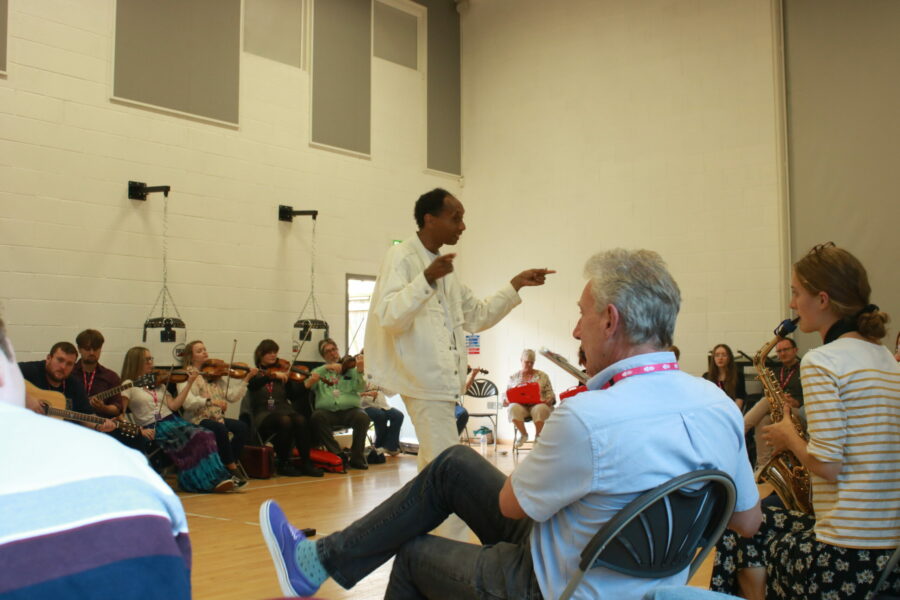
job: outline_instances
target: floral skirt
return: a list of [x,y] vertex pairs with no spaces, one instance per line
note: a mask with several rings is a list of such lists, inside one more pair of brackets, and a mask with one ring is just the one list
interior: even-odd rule
[[180,489],[189,492],[210,492],[218,484],[231,476],[221,461],[214,434],[208,430],[196,426],[176,415],[170,415],[156,424],[155,439],[164,452],[174,463],[178,471],[177,479]]
[[[728,529],[717,546],[710,590],[736,595],[740,593],[736,577],[739,569],[765,566],[767,574],[766,599],[827,600],[871,600],[875,592],[874,588],[893,551],[892,549],[858,549],[841,547],[817,541],[814,532],[815,518],[807,514],[788,511],[778,506],[764,506],[763,523],[757,535],[752,538],[742,538]],[[888,578],[888,587],[896,592],[900,591],[900,566]]]

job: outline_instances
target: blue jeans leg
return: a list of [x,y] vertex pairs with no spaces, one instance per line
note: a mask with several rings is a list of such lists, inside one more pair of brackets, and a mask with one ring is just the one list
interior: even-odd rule
[[[517,562],[504,568],[505,575],[517,581],[516,589],[537,589],[527,543],[533,522],[529,519],[516,520],[503,517],[499,510],[498,497],[506,477],[478,453],[466,446],[454,446],[444,451],[417,476],[375,509],[345,529],[317,541],[318,555],[331,578],[348,589],[400,551],[407,557],[413,550],[420,555],[416,561],[395,560],[396,577],[392,574],[392,587],[398,591],[396,597],[422,597],[408,590],[414,590],[420,569],[431,561],[440,561],[441,580],[429,585],[465,586],[476,593],[483,581],[497,579],[496,563],[506,559],[501,552],[475,545],[454,543],[454,561],[441,560],[446,545],[429,536],[422,540],[417,539],[435,528],[454,512],[475,532],[483,545],[501,546],[517,556]],[[408,583],[407,592],[401,594],[399,590]],[[407,544],[414,544],[409,550],[403,548]]]
[[374,444],[376,448],[385,447],[384,442],[387,432],[388,426],[387,422],[388,418],[387,412],[377,407],[369,407],[364,409],[366,413],[370,418],[371,422],[374,424],[375,434]]
[[387,415],[389,423],[387,426],[387,431],[383,441],[383,446],[379,446],[391,451],[398,451],[400,447],[399,442],[400,431],[404,418],[403,412],[391,407],[388,411],[383,411]]

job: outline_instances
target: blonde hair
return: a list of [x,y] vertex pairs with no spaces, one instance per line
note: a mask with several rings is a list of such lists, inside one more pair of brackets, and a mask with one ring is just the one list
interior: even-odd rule
[[193,348],[195,345],[203,343],[202,340],[194,340],[188,343],[187,343],[182,353],[182,366],[187,367],[192,365],[193,355]]
[[126,352],[123,362],[121,373],[121,380],[135,380],[141,376],[145,362],[146,355],[151,351],[144,347],[133,347]]
[[800,284],[810,293],[814,295],[824,291],[828,295],[830,308],[841,319],[854,326],[861,335],[872,340],[879,340],[886,336],[886,325],[889,320],[889,315],[870,303],[871,289],[865,268],[858,259],[846,250],[835,246],[831,241],[814,247],[801,259],[794,264],[794,271]]

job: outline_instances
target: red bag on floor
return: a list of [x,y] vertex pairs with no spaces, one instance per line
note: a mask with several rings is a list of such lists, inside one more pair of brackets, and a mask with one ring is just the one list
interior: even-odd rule
[[272,477],[274,473],[274,451],[272,447],[268,446],[252,446],[248,445],[244,447],[241,458],[241,463],[247,473],[250,477],[262,479],[267,479]]
[[[314,466],[318,467],[328,472],[341,473],[346,473],[346,469],[342,458],[339,456],[329,451],[318,449],[310,449],[310,459]],[[299,462],[298,452],[294,449],[295,456],[292,461]]]

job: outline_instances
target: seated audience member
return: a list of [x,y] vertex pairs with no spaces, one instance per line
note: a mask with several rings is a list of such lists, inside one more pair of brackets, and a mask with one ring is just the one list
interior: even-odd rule
[[900,362],[900,332],[898,332],[897,339],[896,337],[895,344],[894,357],[896,361]]
[[[276,471],[281,475],[322,477],[324,472],[312,464],[309,454],[311,446],[312,434],[307,419],[294,408],[292,400],[299,392],[297,384],[289,379],[289,362],[285,360],[280,362],[278,357],[279,345],[271,339],[263,339],[254,351],[254,362],[259,371],[248,384],[248,395],[254,429],[263,442],[271,439],[276,457]],[[299,469],[292,463],[292,450],[296,447],[299,454]]]
[[[113,440],[25,410],[24,381],[0,319],[0,455],[4,461],[0,490],[0,597],[35,600],[120,598],[156,600],[189,599],[191,595],[190,576],[191,553],[186,516],[177,495],[146,465],[146,460]],[[78,460],[60,459],[69,455],[77,448]]]
[[[306,540],[271,499],[260,507],[260,523],[285,595],[311,595],[328,576],[347,589],[394,556],[386,598],[558,598],[577,566],[581,550],[601,526],[637,495],[674,477],[701,469],[720,469],[732,475],[737,488],[736,511],[730,525],[749,536],[760,526],[758,494],[746,456],[740,412],[723,392],[700,379],[674,369],[643,369],[675,361],[668,351],[680,302],[680,291],[655,252],[616,250],[595,255],[586,263],[588,282],[580,298],[581,317],[572,335],[583,342],[591,379],[587,390],[561,405],[543,430],[541,441],[508,478],[475,450],[459,444],[444,451],[417,476],[377,508],[348,527],[314,541]],[[579,587],[579,598],[638,598],[657,585],[685,584],[687,572],[656,580],[630,577],[599,568],[590,570]],[[455,512],[473,529],[483,546],[426,534]]]
[[325,364],[313,370],[310,376],[304,383],[308,389],[313,390],[315,395],[314,409],[311,419],[316,434],[327,450],[337,454],[341,454],[341,449],[334,437],[332,428],[336,426],[351,427],[353,432],[349,463],[350,467],[363,470],[368,469],[364,454],[366,435],[370,422],[370,417],[361,407],[360,393],[365,391],[366,384],[362,375],[364,371],[364,360],[362,356],[356,357],[355,366],[350,367],[350,363],[342,364],[341,357],[336,344],[332,339],[327,338],[319,342],[318,351],[325,361]]
[[509,417],[520,434],[516,442],[516,447],[521,447],[528,439],[528,434],[525,428],[525,421],[529,416],[534,423],[536,431],[536,439],[540,436],[544,423],[549,417],[556,400],[549,378],[543,371],[534,369],[535,354],[534,350],[527,349],[522,352],[521,359],[522,369],[511,376],[506,389],[536,382],[539,386],[540,400],[538,404],[525,404],[510,402],[506,394],[503,405],[509,407]]
[[[66,409],[89,415],[94,414],[82,384],[73,373],[76,360],[78,355],[75,346],[68,342],[61,341],[54,344],[44,361],[32,361],[19,363],[19,367],[25,380],[40,389],[62,393],[66,400]],[[85,423],[79,423],[85,426],[103,432],[112,432],[116,427],[112,420],[106,419],[103,424]]]
[[[738,541],[727,531],[718,544],[710,589],[751,598],[792,599],[869,600],[876,594],[875,586],[891,554],[900,543],[900,493],[896,492],[900,473],[900,367],[881,343],[889,316],[871,302],[871,290],[865,268],[851,253],[830,243],[817,246],[792,266],[790,306],[799,317],[798,329],[805,333],[817,332],[824,344],[805,353],[801,372],[808,422],[808,440],[801,437],[791,422],[792,407],[785,405],[783,419],[765,428],[763,437],[775,453],[790,451],[808,471],[812,493],[813,514],[787,510],[781,505],[765,505],[761,529],[753,538]],[[900,568],[887,577],[892,598],[900,591]]]
[[[457,401],[454,408],[454,418],[456,422],[457,432],[459,436],[466,428],[469,418],[469,413],[461,403]],[[467,377],[464,386],[465,393],[467,393],[473,382],[479,374],[486,371],[478,367],[467,366]]]
[[[247,478],[238,469],[237,464],[249,434],[247,425],[239,420],[225,417],[228,403],[240,402],[246,393],[248,383],[259,370],[251,367],[244,378],[233,381],[228,375],[198,377],[190,386],[187,382],[177,383],[179,393],[185,386],[189,388],[183,406],[183,415],[186,420],[205,429],[212,431],[215,436],[220,458],[232,476],[245,483]],[[190,366],[199,372],[201,367],[210,359],[203,341],[195,340],[186,345],[182,355],[183,367]]]
[[[174,397],[167,391],[167,386],[165,382],[153,388],[132,387],[122,392],[138,424],[143,428],[153,429],[153,438],[163,451],[174,463],[178,471],[177,477],[180,488],[187,492],[229,492],[240,482],[235,480],[225,468],[219,457],[215,437],[212,432],[188,423],[176,413],[182,407],[188,392],[187,385]],[[126,353],[123,363],[121,378],[133,380],[153,371],[153,358],[149,350],[143,347],[133,347]],[[188,367],[187,383],[193,383],[200,374],[193,369]]]
[[[786,398],[798,415],[805,427],[805,412],[803,408],[803,392],[800,376],[800,370],[801,366],[796,344],[792,338],[785,338],[776,344],[775,351],[781,364],[774,372],[776,379],[780,384],[785,393]],[[761,467],[767,464],[772,455],[771,448],[762,441],[762,429],[772,423],[769,413],[770,405],[764,396],[744,415],[745,432],[755,428],[756,466]]]
[[[124,402],[120,393],[101,401],[93,396],[117,387],[122,383],[118,374],[99,363],[103,345],[105,340],[101,332],[88,328],[77,335],[76,344],[80,358],[74,365],[73,376],[81,381],[91,408],[99,416],[115,420],[124,416]],[[123,434],[121,430],[117,428],[108,433],[120,442],[143,453],[147,452],[149,432],[142,429],[143,435],[134,437]]]
[[[375,433],[374,445],[377,451],[382,451],[392,456],[397,456],[400,452],[399,437],[404,417],[403,413],[397,409],[390,406],[382,389],[369,383],[366,390],[360,394],[363,408],[374,425]],[[361,352],[361,356],[365,353]]]
[[702,377],[715,383],[742,409],[746,394],[743,373],[738,371],[731,348],[725,344],[717,344],[709,355],[709,363],[708,370]]

